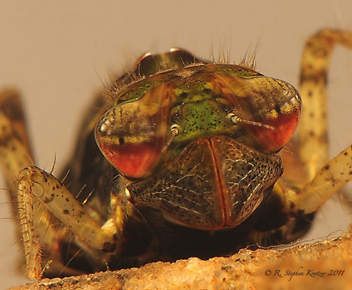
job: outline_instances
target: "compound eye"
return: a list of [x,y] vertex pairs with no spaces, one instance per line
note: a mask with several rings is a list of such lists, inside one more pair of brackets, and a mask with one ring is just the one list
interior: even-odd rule
[[299,120],[300,114],[300,110],[295,110],[291,112],[286,114],[280,114],[273,118],[269,118],[264,121],[261,121],[263,125],[248,126],[250,130],[254,137],[263,148],[268,152],[276,152],[280,150],[292,137],[297,127]]
[[102,153],[113,166],[123,175],[130,178],[142,178],[150,175],[155,167],[159,162],[162,151],[166,143],[167,129],[167,125],[163,117],[162,110],[155,114],[149,110],[145,110],[138,100],[133,102],[125,103],[112,108],[103,115],[98,122],[95,131],[95,135],[96,141]]
[[287,99],[287,102],[279,104],[276,104],[275,108],[271,110],[268,114],[258,118],[258,122],[264,125],[262,126],[249,126],[249,129],[252,133],[254,137],[266,151],[271,152],[275,152],[281,149],[292,137],[298,125],[300,116],[301,108],[301,100],[298,93]]
[[252,80],[256,86],[256,91],[248,96],[237,99],[239,109],[234,109],[235,113],[228,116],[233,123],[241,124],[255,141],[267,152],[276,152],[282,148],[292,137],[298,125],[301,109],[301,99],[298,92],[290,85],[282,81],[274,79],[257,78]]

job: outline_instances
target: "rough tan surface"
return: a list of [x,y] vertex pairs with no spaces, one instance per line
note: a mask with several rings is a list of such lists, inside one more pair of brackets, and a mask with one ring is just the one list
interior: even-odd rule
[[243,249],[239,253],[227,258],[214,258],[207,261],[203,261],[196,258],[191,258],[187,260],[181,260],[174,263],[164,263],[160,262],[149,264],[138,269],[136,268],[111,272],[104,272],[62,279],[44,279],[38,283],[28,284],[24,286],[13,288],[17,290],[28,289],[308,289],[352,289],[352,246],[351,233],[345,233],[341,237],[326,240],[309,245],[298,244],[273,249],[261,249],[254,251]]

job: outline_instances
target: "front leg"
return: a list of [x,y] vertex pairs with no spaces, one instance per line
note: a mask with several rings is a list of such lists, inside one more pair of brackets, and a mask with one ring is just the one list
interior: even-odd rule
[[[35,215],[33,208],[36,202],[39,202],[37,208],[42,205],[46,208],[48,212],[64,225],[74,234],[77,241],[93,249],[108,253],[115,252],[119,247],[119,230],[116,225],[115,220],[121,221],[124,215],[120,207],[117,207],[111,218],[102,227],[88,214],[83,206],[75,198],[73,194],[52,175],[34,166],[23,169],[20,174],[18,180],[18,194],[20,198],[19,204],[23,211],[21,218],[23,240],[25,249],[27,269],[27,275],[33,279],[37,279],[41,277],[41,259],[37,259],[40,255],[39,239],[41,244],[45,244],[49,249],[57,234],[55,235],[55,230],[51,228],[50,219],[44,218],[46,227],[42,226],[34,225]],[[47,233],[48,230],[54,231],[53,233]],[[43,222],[43,217],[40,221]]]
[[[6,181],[9,186],[14,212],[20,223],[20,231],[25,252],[26,274],[31,280],[37,280],[41,278],[43,273],[42,264],[54,260],[50,267],[50,272],[59,272],[67,266],[61,262],[60,243],[64,240],[73,248],[71,235],[82,250],[92,253],[96,250],[101,253],[101,258],[96,254],[96,263],[103,266],[108,263],[103,259],[109,259],[104,253],[116,252],[120,249],[119,240],[120,231],[122,227],[125,214],[113,195],[110,204],[114,203],[106,223],[102,226],[90,216],[84,207],[67,188],[52,175],[32,165],[34,163],[25,126],[25,120],[20,98],[15,91],[10,90],[0,93],[0,164],[5,174]],[[46,260],[42,262],[42,251],[46,252]]]
[[31,166],[24,169],[20,174],[18,179],[20,195],[24,197],[32,195],[37,199],[59,220],[66,226],[82,241],[91,247],[106,252],[112,252],[116,249],[116,245],[118,238],[118,232],[108,221],[106,226],[100,227],[96,221],[86,212],[83,206],[79,203],[68,189],[52,175],[34,166]]

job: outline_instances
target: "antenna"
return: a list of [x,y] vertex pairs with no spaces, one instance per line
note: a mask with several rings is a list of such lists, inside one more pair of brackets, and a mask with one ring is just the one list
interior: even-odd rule
[[234,124],[244,124],[261,127],[271,130],[272,130],[276,129],[272,126],[264,124],[263,123],[254,121],[248,120],[243,119],[237,116],[233,113],[229,113],[227,116],[228,119]]

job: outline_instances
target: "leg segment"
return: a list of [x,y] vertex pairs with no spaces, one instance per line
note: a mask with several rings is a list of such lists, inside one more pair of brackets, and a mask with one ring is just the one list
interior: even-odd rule
[[[85,249],[98,250],[109,253],[119,249],[119,232],[123,218],[124,214],[120,206],[115,206],[111,211],[111,218],[101,227],[87,212],[82,204],[76,200],[75,196],[68,191],[66,187],[50,174],[32,165],[33,159],[28,140],[20,99],[15,91],[5,91],[0,96],[0,163],[5,174],[6,181],[9,186],[15,212],[20,221],[20,229],[25,252],[26,274],[30,279],[37,280],[43,275],[41,252],[44,248],[49,255],[47,262],[53,257],[61,238],[64,237],[70,243],[71,232],[74,236],[74,241]],[[64,267],[66,265],[59,265],[55,260],[53,268]],[[99,262],[105,266],[104,261]]]
[[[303,52],[300,93],[303,105],[297,140],[292,141],[300,162],[296,162],[293,172],[285,175],[275,186],[265,206],[266,211],[261,216],[264,223],[258,222],[257,227],[258,231],[254,233],[253,242],[272,238],[276,239],[275,243],[292,241],[308,230],[312,215],[343,186],[352,180],[352,145],[348,147],[330,162],[328,154],[327,121],[327,107],[326,103],[327,89],[327,73],[331,54],[336,43],[352,49],[352,33],[335,30],[322,30],[309,39]],[[287,152],[282,152],[285,161]],[[288,165],[292,165],[292,159]]]
[[303,55],[300,92],[302,96],[304,106],[302,110],[302,114],[298,137],[298,143],[299,155],[302,162],[305,173],[308,177],[308,182],[303,188],[299,195],[294,196],[294,202],[297,206],[297,210],[302,210],[306,213],[315,212],[343,186],[348,182],[352,180],[352,154],[351,145],[347,148],[335,158],[329,162],[328,151],[327,122],[327,107],[326,103],[327,87],[327,72],[331,54],[336,43],[352,49],[352,33],[342,31],[325,29],[310,38],[306,45]]
[[80,240],[94,249],[101,250],[105,252],[111,252],[115,251],[118,232],[112,227],[108,226],[101,228],[95,220],[90,217],[83,207],[68,190],[65,186],[64,186],[52,175],[36,167],[32,166],[24,169],[20,174],[18,179],[19,189],[22,196],[28,196],[33,195],[34,198],[39,200],[50,212],[54,216],[58,219],[74,233]]
[[25,197],[17,194],[17,189],[16,182],[18,174],[24,167],[33,164],[33,158],[28,139],[27,132],[25,126],[25,119],[19,95],[13,90],[5,90],[0,95],[0,163],[5,176],[5,180],[9,187],[9,191],[15,215],[20,221],[20,229],[25,250],[26,261],[27,269],[26,273],[29,278],[34,279],[38,279],[42,273],[41,265],[40,242],[38,235],[35,232],[33,221],[37,220],[33,217],[33,209],[38,206],[32,198],[32,196]]
[[328,69],[331,55],[336,44],[339,44],[352,49],[352,33],[343,31],[326,29],[319,32],[311,37],[307,43],[303,53],[301,73],[300,79],[301,83],[299,89],[303,102],[302,114],[298,134],[298,143],[299,155],[302,162],[305,173],[308,178],[307,181],[311,181],[319,170],[329,161],[328,151],[327,122],[327,97]]

